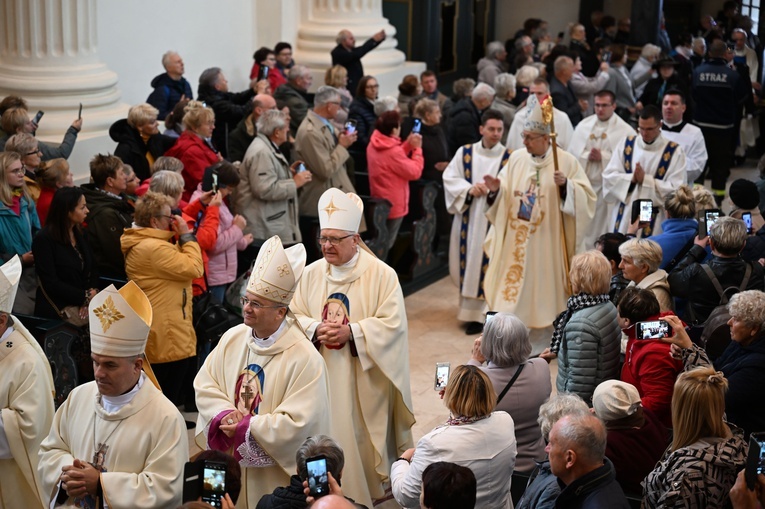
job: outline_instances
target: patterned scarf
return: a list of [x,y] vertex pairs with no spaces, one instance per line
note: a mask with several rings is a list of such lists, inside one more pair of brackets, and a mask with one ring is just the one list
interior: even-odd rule
[[564,328],[574,312],[583,309],[611,301],[608,294],[591,295],[583,293],[578,294],[568,298],[567,305],[567,309],[559,314],[553,322],[554,330],[552,337],[550,349],[552,353],[558,353],[563,336]]
[[490,415],[486,415],[482,416],[471,417],[463,416],[452,416],[446,421],[446,425],[455,426],[473,423],[490,417]]

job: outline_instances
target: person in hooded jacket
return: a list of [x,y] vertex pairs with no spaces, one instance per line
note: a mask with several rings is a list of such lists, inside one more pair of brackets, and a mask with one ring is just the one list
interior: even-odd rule
[[183,76],[185,69],[183,60],[179,54],[173,51],[167,51],[162,58],[162,64],[166,71],[152,79],[151,84],[153,91],[146,100],[147,103],[155,107],[158,111],[158,118],[163,121],[172,110],[181,99],[193,100],[193,93],[190,84]]
[[367,151],[367,156],[371,195],[377,198],[384,198],[390,201],[392,206],[388,216],[387,225],[389,236],[389,249],[395,242],[398,231],[408,211],[410,190],[409,182],[420,178],[424,164],[422,149],[422,135],[412,132],[404,142],[399,137],[401,126],[401,115],[394,110],[382,114],[375,122],[375,129],[371,136]]
[[146,102],[131,107],[126,119],[121,119],[112,124],[109,130],[109,135],[117,144],[114,154],[122,160],[124,164],[130,165],[138,178],[142,181],[150,177],[152,164],[176,143],[176,139],[159,133],[158,120],[159,110]]

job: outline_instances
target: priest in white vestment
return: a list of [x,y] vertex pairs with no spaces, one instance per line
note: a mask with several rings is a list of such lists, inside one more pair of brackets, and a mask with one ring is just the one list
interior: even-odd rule
[[95,381],[76,387],[57,411],[49,434],[40,447],[40,469],[47,506],[107,507],[111,509],[156,508],[170,508],[179,506],[182,500],[184,463],[189,460],[188,439],[184,419],[173,403],[162,394],[143,370],[145,348],[152,320],[152,308],[146,295],[131,280],[118,291],[111,285],[97,294],[89,304],[89,325]]
[[665,94],[662,101],[662,135],[665,139],[678,143],[685,153],[687,166],[686,177],[686,183],[692,187],[694,182],[702,173],[707,163],[708,155],[702,131],[696,126],[683,120],[683,116],[686,110],[686,100],[682,92],[676,89],[670,89]]
[[332,436],[342,445],[345,457],[342,493],[371,508],[373,499],[382,499],[385,495],[383,484],[389,481],[390,466],[402,453],[413,445],[411,430],[414,420],[409,378],[409,353],[406,313],[402,291],[395,271],[372,254],[357,234],[364,207],[357,195],[330,188],[320,197],[318,208],[321,231],[319,240],[324,257],[307,267],[294,296],[292,308],[309,337],[320,344],[320,351],[326,363],[330,381],[332,420]]
[[[683,148],[661,136],[661,114],[657,106],[647,105],[639,117],[639,135],[635,137],[627,137],[619,142],[603,174],[603,194],[609,205],[610,231],[626,234],[631,223],[632,203],[639,199],[651,199],[657,212],[651,226],[651,235],[660,233],[660,225],[666,216],[662,208],[667,194],[686,182],[686,159]],[[644,231],[643,236],[648,232]]]
[[200,448],[224,451],[234,456],[243,468],[242,490],[236,507],[255,509],[261,497],[272,492],[275,487],[289,484],[291,475],[296,471],[296,451],[307,437],[330,432],[329,387],[324,360],[288,310],[295,288],[305,267],[306,253],[302,243],[285,249],[278,236],[272,236],[260,249],[242,303],[244,322],[225,333],[200,370],[194,382],[199,413],[196,431],[196,441]]
[[17,255],[0,267],[0,388],[0,491],[0,508],[41,508],[47,506],[37,469],[39,446],[48,433],[54,416],[54,385],[49,362],[37,341],[11,312],[22,273],[22,265]]
[[443,180],[446,204],[449,213],[454,215],[450,238],[449,259],[449,272],[454,283],[460,288],[458,321],[483,324],[486,310],[483,281],[488,260],[484,255],[483,246],[488,228],[488,221],[485,214],[486,196],[489,191],[484,182],[484,175],[496,177],[507,163],[510,153],[500,142],[504,126],[502,115],[499,111],[489,109],[483,115],[480,130],[482,137],[479,142],[459,148],[443,174]]
[[577,125],[568,152],[575,156],[583,168],[597,197],[597,202],[594,216],[588,227],[584,237],[584,249],[592,249],[598,237],[603,234],[612,231],[608,214],[609,210],[602,194],[602,175],[605,167],[611,159],[612,153],[618,142],[625,137],[636,134],[634,129],[615,113],[616,106],[615,95],[610,90],[603,90],[595,94],[594,99],[595,115],[588,116]]
[[[508,149],[514,150],[523,149],[525,146],[522,136],[524,129],[525,123],[530,112],[529,107],[523,107],[518,109],[511,125],[505,144]],[[554,113],[553,118],[557,136],[556,140],[559,147],[567,151],[573,138],[574,128],[570,119],[566,113],[560,110],[553,108]],[[534,94],[539,102],[549,95],[549,84],[544,78],[537,78],[532,83],[529,89],[530,96]]]
[[[486,176],[485,180],[492,193],[489,198],[491,205],[487,212],[491,227],[484,248],[490,259],[485,282],[486,296],[490,309],[516,314],[531,330],[548,328],[561,309],[565,308],[570,292],[568,276],[570,258],[584,249],[583,241],[586,228],[594,213],[596,198],[585,172],[574,156],[553,146],[550,134],[549,118],[552,100],[544,101],[547,111],[545,116],[536,98],[530,95],[528,107],[532,110],[528,115],[523,133],[526,148],[512,153],[507,167],[497,179]],[[557,169],[554,160],[553,150],[557,150]]]

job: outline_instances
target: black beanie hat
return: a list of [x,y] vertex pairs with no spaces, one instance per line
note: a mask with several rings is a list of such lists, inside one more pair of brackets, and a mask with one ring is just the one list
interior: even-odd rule
[[729,190],[729,196],[734,205],[740,209],[749,210],[758,208],[760,199],[759,192],[755,183],[746,179],[738,179],[732,183]]

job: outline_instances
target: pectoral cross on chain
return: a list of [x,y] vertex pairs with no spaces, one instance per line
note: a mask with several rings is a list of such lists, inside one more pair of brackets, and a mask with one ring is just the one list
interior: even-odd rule
[[251,404],[255,397],[255,395],[252,389],[249,385],[246,385],[243,392],[244,392],[243,397],[245,404],[246,409],[251,412]]

